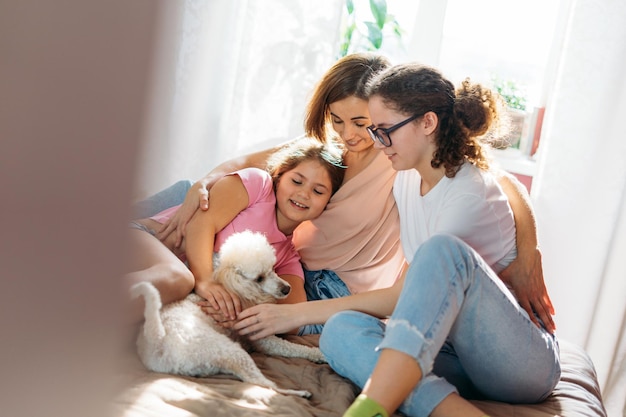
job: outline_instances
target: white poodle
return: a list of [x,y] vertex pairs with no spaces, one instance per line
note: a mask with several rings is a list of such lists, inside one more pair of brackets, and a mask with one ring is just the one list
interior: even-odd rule
[[[183,300],[162,307],[160,295],[152,283],[142,282],[131,287],[131,296],[136,297],[143,296],[145,303],[145,321],[137,339],[138,353],[145,366],[152,371],[200,377],[221,373],[232,374],[244,381],[273,389],[281,393],[309,397],[311,393],[301,390],[281,389],[263,375],[247,352],[253,350],[271,355],[302,358],[321,363],[326,361],[319,349],[289,342],[276,336],[271,336],[252,343],[235,332],[217,325],[211,317],[202,312],[196,302],[202,299],[193,293]],[[261,303],[270,303],[287,296],[290,291],[290,285],[275,274],[273,268],[276,260],[274,250],[263,234],[246,231],[230,236],[222,246],[214,274],[214,279],[230,291],[239,295],[244,308]]]

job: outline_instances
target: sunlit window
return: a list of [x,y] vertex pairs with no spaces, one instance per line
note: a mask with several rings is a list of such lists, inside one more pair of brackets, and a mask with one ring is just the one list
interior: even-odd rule
[[531,0],[519,1],[478,0],[470,2],[459,0],[449,0],[446,12],[440,54],[439,65],[453,80],[461,80],[466,76],[491,86],[503,95],[509,105],[512,124],[511,146],[526,154],[535,153],[538,142],[538,126],[545,110],[547,89],[545,81],[549,71],[549,55],[553,46],[559,0]]
[[[499,0],[422,0],[414,2],[399,0],[355,0],[346,2],[353,5],[353,16],[357,22],[357,30],[367,35],[367,22],[375,21],[376,14],[371,11],[376,7],[384,7],[389,16],[383,39],[377,50],[397,62],[414,60],[438,67],[452,81],[457,84],[467,77],[491,87],[502,95],[509,106],[507,114],[511,121],[511,133],[501,145],[508,148],[505,157],[513,155],[517,159],[507,161],[513,172],[529,178],[534,174],[534,163],[527,157],[536,152],[541,131],[541,123],[548,98],[550,82],[555,71],[553,49],[564,5],[569,0],[527,0],[523,1]],[[392,31],[390,21],[399,23],[399,37]]]
[[462,0],[448,0],[442,39],[439,66],[445,70],[449,76],[458,80],[468,76],[482,82],[490,82],[494,77],[500,80],[515,83],[519,92],[525,99],[528,108],[545,105],[543,82],[549,55],[552,46],[559,0],[527,0],[523,1],[475,0],[470,2]]

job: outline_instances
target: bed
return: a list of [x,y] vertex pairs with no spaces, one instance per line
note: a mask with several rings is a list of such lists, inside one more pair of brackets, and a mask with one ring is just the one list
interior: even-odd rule
[[[144,368],[130,343],[122,359],[123,371],[120,376],[122,389],[113,402],[113,416],[120,417],[240,417],[246,416],[309,417],[322,417],[341,416],[358,393],[358,389],[347,380],[334,373],[327,364],[315,364],[302,359],[288,359],[253,353],[253,358],[265,375],[284,388],[306,389],[313,394],[309,399],[278,394],[268,389],[245,383],[226,375],[218,375],[208,378],[185,377],[149,372]],[[486,401],[474,402],[492,417],[546,417],[563,416],[606,417],[594,366],[584,350],[573,344],[561,340],[562,377],[552,395],[542,403],[530,405],[516,405]],[[318,336],[288,336],[291,341],[308,345],[317,345]],[[402,416],[397,412],[394,417]]]

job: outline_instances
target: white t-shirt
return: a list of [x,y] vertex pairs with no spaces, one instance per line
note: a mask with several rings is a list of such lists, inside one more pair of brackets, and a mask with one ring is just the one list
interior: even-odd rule
[[431,236],[444,233],[457,236],[474,248],[497,273],[504,269],[517,257],[515,224],[513,214],[506,196],[492,174],[482,170],[466,162],[452,179],[444,176],[424,197],[420,195],[421,177],[416,169],[397,172],[393,191],[400,215],[401,239],[403,249],[406,259],[410,264],[418,247]]

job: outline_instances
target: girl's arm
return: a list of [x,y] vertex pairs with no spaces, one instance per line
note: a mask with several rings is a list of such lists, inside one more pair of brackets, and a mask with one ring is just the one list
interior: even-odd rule
[[312,301],[294,304],[263,304],[251,307],[243,311],[237,317],[238,321],[233,327],[242,335],[247,335],[252,340],[256,340],[275,334],[284,334],[295,330],[306,324],[313,324],[324,323],[335,313],[346,310],[355,310],[381,318],[387,317],[391,315],[395,306],[403,285],[404,276],[391,287],[338,298]]
[[216,234],[232,221],[236,216],[248,206],[249,199],[247,191],[238,175],[224,176],[216,182],[212,190],[214,202],[208,210],[196,212],[189,223],[185,243],[185,253],[191,270],[195,279],[195,292],[202,297],[209,301],[214,308],[219,309],[230,317],[234,317],[242,309],[239,299],[225,290],[222,286],[213,282],[213,261],[214,243]]
[[263,169],[267,166],[268,157],[284,145],[279,145],[277,147],[249,154],[229,160],[219,165],[202,178],[192,185],[186,195],[185,199],[180,208],[176,213],[168,222],[164,223],[162,228],[158,231],[157,236],[160,240],[163,240],[172,233],[176,233],[176,247],[179,247],[186,232],[186,226],[199,207],[205,212],[209,207],[209,191],[220,178],[229,173],[248,167],[255,167]]
[[541,254],[538,243],[535,217],[527,190],[512,174],[501,172],[498,177],[498,181],[506,195],[514,214],[516,230],[516,241],[518,256],[512,263],[499,274],[500,278],[513,289],[520,304],[528,313],[532,321],[539,325],[533,313],[535,311],[549,332],[554,332],[556,327],[552,317],[555,313],[553,305],[546,288],[543,275]]

